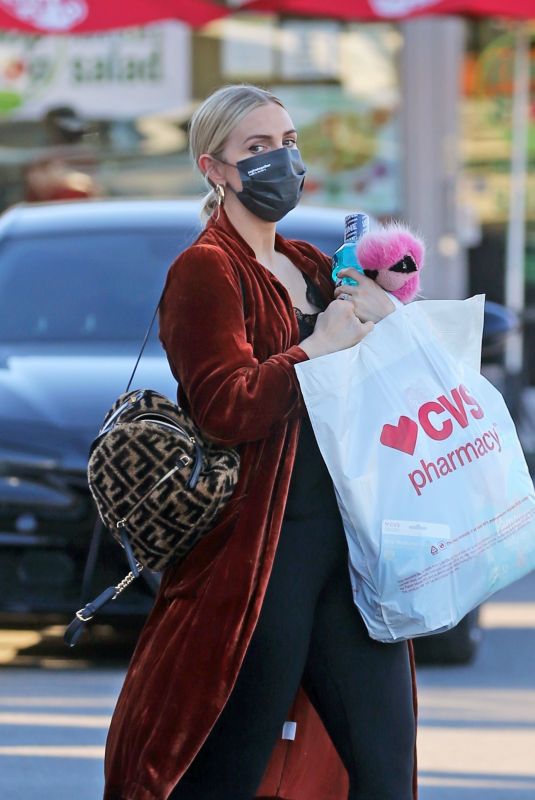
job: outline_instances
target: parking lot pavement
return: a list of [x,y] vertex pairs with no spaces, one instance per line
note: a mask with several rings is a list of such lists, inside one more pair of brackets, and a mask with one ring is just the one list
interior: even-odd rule
[[0,630],[0,800],[97,800],[102,796],[104,743],[109,722],[123,679],[125,667],[134,644],[132,634],[118,636],[105,626],[100,626],[97,636],[88,636],[73,650],[66,648],[61,638],[64,628],[50,628],[40,632],[21,630]]
[[[418,751],[419,757],[420,800],[535,800],[535,573],[497,596],[483,608],[484,639],[474,664],[461,667],[419,667],[418,672],[420,710]],[[0,734],[0,799],[5,800],[96,800],[102,796],[102,762],[107,727],[122,681],[133,640],[126,636],[122,639],[106,634],[69,652],[62,643],[57,629],[41,634],[24,631],[0,631]]]
[[498,594],[482,608],[483,641],[475,662],[467,667],[443,668],[431,667],[418,670],[420,713],[418,752],[420,781],[420,800],[535,800],[535,572]]
[[80,669],[5,669],[0,674],[0,797],[5,800],[95,800],[102,796],[102,763],[106,732],[122,679],[122,670],[105,671]]

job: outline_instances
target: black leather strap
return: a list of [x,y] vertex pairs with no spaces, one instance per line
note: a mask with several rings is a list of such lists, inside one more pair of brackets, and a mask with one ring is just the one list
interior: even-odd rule
[[158,303],[154,312],[150,323],[145,335],[141,348],[130,377],[126,388],[125,392],[129,391],[134,376],[148,340],[162,300],[165,289],[165,286],[160,296]]
[[93,581],[101,545],[104,528],[103,522],[97,513],[91,537],[88,553],[85,564],[79,601],[80,604],[85,604],[91,595],[93,588]]
[[125,551],[129,567],[135,578],[139,577],[140,572],[128,539],[126,532],[123,527],[120,531],[120,536],[121,542]]
[[[146,333],[142,343],[141,348],[136,361],[125,390],[125,393],[129,391],[133,379],[148,340],[164,295],[165,287],[164,287]],[[246,304],[244,287],[241,276],[239,276],[244,314],[244,318],[246,315]]]
[[110,586],[76,613],[76,615],[66,629],[64,635],[64,640],[67,645],[71,647],[75,645],[84,631],[86,625],[103,606],[115,598],[118,592],[116,586]]
[[136,575],[131,571],[115,586],[110,586],[76,613],[75,617],[68,626],[64,634],[64,641],[71,647],[75,645],[83,632],[87,623],[92,619],[102,607],[112,600],[115,600],[140,574],[145,569],[142,565],[136,562]]

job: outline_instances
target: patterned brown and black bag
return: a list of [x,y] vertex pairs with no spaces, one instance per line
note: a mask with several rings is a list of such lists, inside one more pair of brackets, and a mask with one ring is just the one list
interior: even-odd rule
[[136,561],[152,570],[160,571],[171,563],[182,559],[210,528],[234,490],[239,475],[239,455],[235,449],[217,446],[206,441],[184,410],[156,391],[145,389],[121,394],[104,419],[101,429],[91,448],[88,466],[88,484],[102,520],[112,534],[127,552],[131,550]]

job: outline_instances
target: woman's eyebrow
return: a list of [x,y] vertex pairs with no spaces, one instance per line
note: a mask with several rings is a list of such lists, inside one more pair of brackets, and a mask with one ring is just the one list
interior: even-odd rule
[[[257,139],[270,140],[275,137],[270,136],[272,135],[262,134],[254,134],[246,138],[243,143],[245,143],[252,139]],[[290,130],[285,132],[282,136],[287,136],[291,134],[297,134],[297,132],[294,128]]]

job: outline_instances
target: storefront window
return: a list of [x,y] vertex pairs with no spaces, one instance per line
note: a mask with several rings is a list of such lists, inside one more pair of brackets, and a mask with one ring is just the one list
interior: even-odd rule
[[[514,58],[515,39],[513,30],[494,22],[471,22],[469,44],[465,60],[464,83],[464,100],[462,109],[464,173],[463,199],[477,214],[482,224],[503,224],[507,220],[509,205],[512,127],[511,120],[512,110]],[[535,173],[531,168],[528,172],[528,196],[527,219],[535,222]],[[528,152],[530,167],[535,166],[535,105],[531,105]],[[532,99],[535,100],[535,26],[532,25],[531,64],[531,83]]]
[[[461,207],[479,224],[480,238],[470,252],[470,289],[475,292],[485,292],[489,299],[505,302],[506,247],[511,185],[512,117],[514,86],[515,37],[514,28],[494,21],[470,22],[464,76],[464,95],[462,107],[462,146],[464,169],[461,196]],[[527,157],[526,184],[527,188],[525,221],[526,229],[526,246],[524,256],[526,319],[524,335],[526,378],[529,383],[535,383],[535,371],[531,354],[535,345],[535,327],[532,321],[535,304],[535,24],[525,23],[530,39],[530,99]]]
[[[300,147],[308,168],[308,172],[303,202],[363,209],[379,217],[399,215],[401,208],[401,166],[400,117],[401,95],[398,59],[403,40],[396,26],[388,24],[358,25],[327,21],[237,16],[210,26],[199,34],[192,73],[198,75],[201,62],[210,57],[212,69],[209,80],[197,85],[195,95],[200,99],[218,85],[239,81],[256,82],[271,89],[286,105],[299,132]],[[219,53],[217,73],[213,68],[215,51]]]

